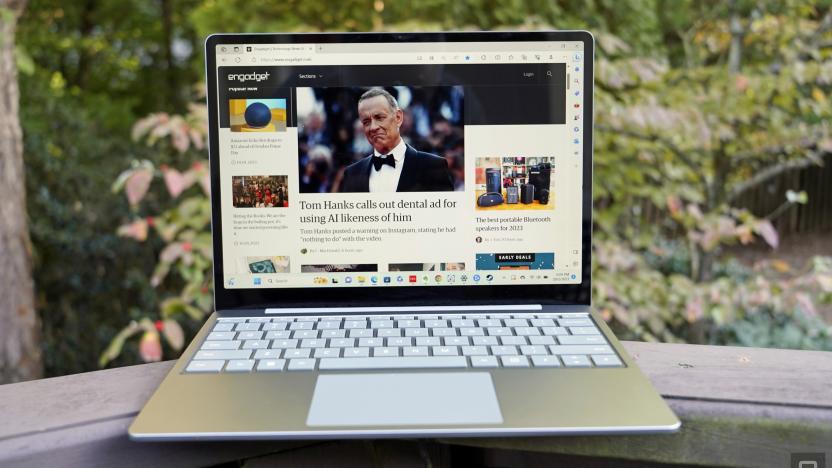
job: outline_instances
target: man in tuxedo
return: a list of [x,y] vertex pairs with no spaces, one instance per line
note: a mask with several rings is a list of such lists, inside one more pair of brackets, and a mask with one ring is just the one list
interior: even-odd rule
[[420,192],[453,191],[454,189],[447,162],[444,158],[428,153],[418,151],[406,144],[401,137],[400,130],[404,115],[395,98],[388,92],[380,88],[373,88],[363,94],[358,100],[358,112],[365,136],[373,148],[373,153],[347,167],[344,172],[340,188],[340,192]]

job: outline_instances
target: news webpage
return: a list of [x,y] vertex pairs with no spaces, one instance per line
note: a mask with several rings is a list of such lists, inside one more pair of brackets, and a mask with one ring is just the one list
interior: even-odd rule
[[582,43],[529,43],[217,45],[219,128],[219,158],[224,283],[227,288],[469,286],[500,284],[565,284],[581,282],[583,103]]

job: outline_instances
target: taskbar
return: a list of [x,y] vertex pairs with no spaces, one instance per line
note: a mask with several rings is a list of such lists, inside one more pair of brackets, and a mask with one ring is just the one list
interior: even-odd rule
[[433,286],[490,285],[581,284],[580,270],[513,270],[452,271],[385,272],[313,273],[292,274],[291,278],[284,274],[253,274],[241,276],[227,276],[225,280],[225,289],[271,288],[346,287]]

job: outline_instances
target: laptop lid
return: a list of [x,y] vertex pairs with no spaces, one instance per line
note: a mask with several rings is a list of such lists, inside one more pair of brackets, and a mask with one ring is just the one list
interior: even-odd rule
[[214,34],[206,40],[206,61],[215,293],[217,310],[291,307],[540,304],[590,304],[593,37],[585,31],[552,32],[264,34]]

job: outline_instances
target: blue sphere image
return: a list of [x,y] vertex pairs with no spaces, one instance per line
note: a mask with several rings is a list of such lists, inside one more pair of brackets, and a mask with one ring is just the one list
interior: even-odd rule
[[244,114],[244,118],[248,126],[254,128],[260,128],[264,127],[270,123],[272,116],[271,111],[267,105],[259,102],[256,102],[249,105],[246,109]]

